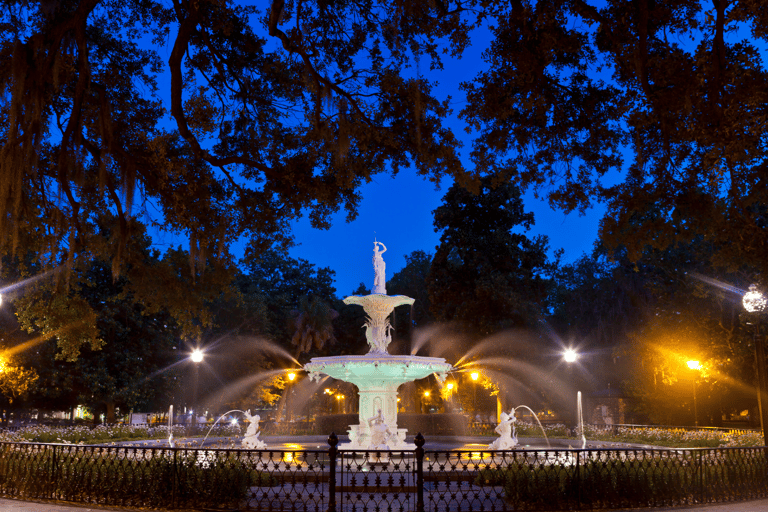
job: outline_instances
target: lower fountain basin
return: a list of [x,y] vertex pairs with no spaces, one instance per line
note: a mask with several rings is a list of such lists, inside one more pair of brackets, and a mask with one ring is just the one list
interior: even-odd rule
[[[359,400],[358,423],[349,426],[350,443],[342,445],[339,448],[360,450],[383,444],[394,449],[410,449],[416,446],[405,442],[405,429],[397,429],[397,390],[400,385],[436,374],[438,379],[443,380],[452,367],[445,359],[407,355],[391,355],[387,353],[370,353],[366,355],[352,355],[314,358],[303,367],[309,373],[311,380],[319,380],[322,373],[335,379],[354,384],[358,388]],[[381,444],[373,441],[380,437]],[[379,430],[371,430],[372,425]],[[382,438],[382,431],[387,434]]]
[[303,367],[313,378],[318,378],[321,373],[336,379],[355,384],[361,390],[380,386],[384,384],[400,384],[424,378],[434,373],[443,381],[446,373],[452,369],[451,365],[441,358],[406,355],[374,354],[358,355],[336,356],[314,358]]

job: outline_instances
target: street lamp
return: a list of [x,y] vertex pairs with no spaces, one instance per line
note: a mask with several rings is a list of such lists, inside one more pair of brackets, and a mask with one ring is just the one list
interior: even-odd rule
[[[563,359],[568,365],[567,374],[569,380],[574,387],[578,387],[579,386],[575,383],[573,363],[577,361],[579,355],[575,349],[571,348],[566,348],[563,353]],[[577,405],[575,413],[575,425],[581,425],[582,420],[579,411],[581,407],[581,392],[577,390],[576,397],[576,401]],[[566,420],[566,426],[570,428],[569,422]]]
[[[292,414],[292,403],[290,403],[289,396],[293,395],[295,391],[292,386],[289,391],[286,389],[285,397],[283,401],[283,408],[288,408],[289,412],[287,416],[290,423],[293,419]],[[297,376],[295,372],[291,371],[287,372],[287,377],[290,383],[294,382]],[[285,416],[283,413],[283,417]]]
[[[698,427],[699,425],[698,421],[697,408],[696,385],[696,378],[694,375],[693,382],[693,392],[694,414],[695,426]],[[692,370],[700,370],[701,366],[700,362],[696,360],[688,360],[687,363],[688,368]]]
[[190,422],[191,430],[194,430],[197,420],[197,412],[196,414],[197,407],[199,375],[199,364],[204,360],[204,354],[202,350],[197,348],[192,351],[189,359],[194,363],[193,378],[193,395],[191,417]]
[[479,374],[477,371],[473,371],[470,375],[471,378],[474,383],[473,388],[473,410],[475,414],[476,419],[478,414],[476,402],[477,386],[477,381],[479,378]]
[[428,411],[425,407],[426,403],[429,399],[430,395],[430,392],[429,391],[425,391],[423,395],[424,397],[424,399],[422,401],[422,413],[424,414],[428,412]]
[[760,334],[760,315],[766,308],[766,299],[758,289],[756,285],[751,284],[748,291],[743,297],[743,305],[746,310],[751,313],[755,313],[756,319],[755,323],[754,338],[755,352],[758,382],[758,405],[760,416],[764,439],[764,445],[768,447],[768,409],[768,400],[766,400],[766,379],[765,356],[763,344]]

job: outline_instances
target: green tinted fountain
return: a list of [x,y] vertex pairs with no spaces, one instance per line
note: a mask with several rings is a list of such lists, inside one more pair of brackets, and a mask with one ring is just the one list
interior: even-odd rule
[[413,305],[414,299],[403,295],[392,296],[386,295],[385,280],[385,266],[382,255],[387,249],[383,244],[374,241],[374,259],[375,279],[372,294],[365,296],[351,296],[344,299],[345,304],[361,305],[367,314],[366,337],[370,350],[366,355],[349,355],[314,358],[303,367],[313,380],[319,380],[323,374],[357,386],[359,393],[359,424],[350,426],[349,432],[350,442],[339,447],[362,450],[377,449],[414,449],[415,445],[405,442],[406,429],[397,428],[397,390],[402,384],[424,378],[434,374],[442,381],[453,367],[442,358],[425,357],[409,355],[391,355],[386,350],[391,341],[391,325],[388,317],[398,305]]

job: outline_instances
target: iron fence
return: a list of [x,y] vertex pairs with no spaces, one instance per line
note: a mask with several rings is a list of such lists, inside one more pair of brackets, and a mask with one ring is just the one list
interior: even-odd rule
[[0,443],[0,496],[23,499],[54,500],[115,506],[208,510],[212,509],[262,511],[353,512],[381,511],[402,512],[581,510],[678,506],[768,498],[768,466],[765,448],[677,449],[642,450],[612,449],[491,451],[481,450],[425,451],[423,437],[417,435],[415,451],[349,451],[338,448],[338,438],[330,436],[328,450],[267,450],[162,448],[19,443]]

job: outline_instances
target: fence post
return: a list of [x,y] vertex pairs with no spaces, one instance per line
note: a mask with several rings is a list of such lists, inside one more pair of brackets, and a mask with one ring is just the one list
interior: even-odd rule
[[704,460],[703,453],[704,449],[700,449],[698,452],[699,480],[699,503],[706,503],[705,498],[706,487],[705,486],[705,475]]
[[417,512],[424,512],[425,508],[424,503],[424,477],[423,473],[424,449],[425,440],[420,431],[415,438],[414,442],[416,446],[415,454],[416,472],[416,494],[417,492],[416,509]]
[[57,451],[58,446],[54,444],[53,449],[51,465],[51,479],[50,477],[52,487],[47,494],[49,499],[56,499],[55,490],[59,488],[57,480]]
[[581,511],[582,505],[581,481],[580,468],[580,457],[581,453],[578,451],[576,451],[575,472],[576,483],[577,491],[577,509]]
[[336,512],[336,468],[338,439],[335,433],[333,431],[328,439],[328,444],[330,445],[329,454],[329,505],[328,512]]
[[177,454],[178,452],[176,448],[170,447],[173,451],[172,477],[171,503],[171,508],[177,508],[176,498],[177,500],[178,476]]

